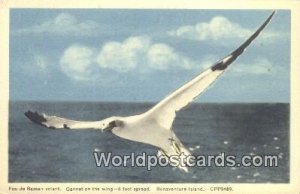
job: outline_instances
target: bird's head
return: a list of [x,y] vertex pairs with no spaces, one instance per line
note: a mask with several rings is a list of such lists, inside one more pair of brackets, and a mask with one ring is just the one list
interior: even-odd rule
[[111,117],[106,119],[105,119],[100,122],[100,127],[102,132],[106,132],[114,130],[116,130],[123,127],[124,125],[124,123],[121,118],[115,117]]

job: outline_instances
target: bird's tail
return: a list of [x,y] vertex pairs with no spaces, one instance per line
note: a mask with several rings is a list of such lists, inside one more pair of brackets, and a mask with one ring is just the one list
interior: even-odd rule
[[180,169],[187,173],[189,172],[188,166],[191,154],[184,146],[179,140],[172,141],[170,149],[166,150],[160,149],[157,154],[159,158],[160,157],[165,157],[165,158],[169,163],[172,166]]

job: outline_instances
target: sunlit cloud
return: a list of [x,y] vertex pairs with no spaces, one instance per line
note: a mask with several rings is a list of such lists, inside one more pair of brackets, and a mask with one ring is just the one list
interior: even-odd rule
[[31,26],[21,29],[18,30],[14,33],[19,34],[49,34],[53,35],[70,36],[94,36],[98,34],[101,29],[100,25],[93,21],[89,20],[82,20],[82,21],[78,19],[74,16],[70,14],[66,13],[60,13],[54,18],[48,20],[42,23]]
[[[250,29],[242,27],[240,24],[231,21],[225,17],[221,16],[214,16],[210,21],[206,22],[200,22],[194,25],[189,25],[181,26],[174,30],[169,31],[168,34],[170,36],[175,37],[192,40],[203,41],[218,41],[218,44],[229,44],[231,40],[244,40],[250,36],[257,29]],[[279,36],[279,33],[272,32],[265,30],[261,36],[263,39],[268,40]]]
[[82,81],[97,77],[95,76],[96,72],[107,69],[119,73],[125,73],[135,71],[142,73],[150,71],[164,71],[173,68],[177,68],[187,70],[195,68],[199,68],[199,64],[192,60],[178,53],[170,46],[166,44],[153,42],[148,36],[138,36],[136,37],[130,37],[121,42],[113,41],[106,43],[99,49],[77,44],[72,45],[65,50],[60,60],[60,66],[63,72],[71,78]]

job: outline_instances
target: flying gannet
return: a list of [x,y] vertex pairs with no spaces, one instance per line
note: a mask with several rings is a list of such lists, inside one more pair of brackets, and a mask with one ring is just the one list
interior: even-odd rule
[[[176,116],[176,112],[180,110],[191,102],[208,87],[226,70],[228,66],[236,60],[260,33],[271,20],[275,12],[274,10],[271,15],[266,20],[242,45],[225,57],[172,93],[146,112],[138,115],[123,117],[113,116],[100,121],[77,121],[55,116],[49,116],[45,114],[40,114],[36,112],[28,111],[24,113],[31,121],[42,126],[54,129],[79,129],[77,130],[92,129],[105,131],[109,131],[118,136],[133,141],[149,144],[158,148],[160,154],[162,154],[168,157],[181,154],[190,155],[190,153],[176,136],[172,129],[172,124]],[[185,166],[177,166],[186,171],[188,170]]]

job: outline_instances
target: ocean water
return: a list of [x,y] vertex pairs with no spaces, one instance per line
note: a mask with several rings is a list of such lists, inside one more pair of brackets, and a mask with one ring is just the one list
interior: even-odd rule
[[142,113],[154,105],[147,103],[120,103],[72,102],[10,102],[9,117],[9,182],[96,182],[167,183],[289,183],[290,168],[289,135],[289,104],[193,104],[179,112],[173,125],[174,131],[186,147],[192,149],[195,155],[211,154],[216,156],[221,152],[238,156],[253,154],[268,155],[278,155],[278,167],[239,167],[235,168],[227,167],[194,167],[187,173],[171,167],[154,167],[150,172],[142,167],[96,167],[93,153],[95,149],[104,152],[111,152],[115,154],[129,154],[133,152],[139,154],[145,152],[155,156],[157,149],[151,146],[119,138],[110,133],[103,133],[91,130],[80,131],[66,130],[51,130],[30,122],[24,115],[24,111],[31,110],[68,118],[83,120],[99,120],[113,115],[126,116]]

